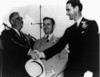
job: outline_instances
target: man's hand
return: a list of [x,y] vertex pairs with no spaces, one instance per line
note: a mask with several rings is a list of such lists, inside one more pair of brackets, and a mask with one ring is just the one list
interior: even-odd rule
[[28,53],[28,55],[30,55],[33,59],[37,60],[39,58],[45,58],[45,54],[42,52],[37,51],[39,50],[34,50],[30,49]]
[[33,60],[37,60],[39,58],[39,54],[35,51],[31,49],[30,49],[28,53],[28,55],[30,55],[31,56]]

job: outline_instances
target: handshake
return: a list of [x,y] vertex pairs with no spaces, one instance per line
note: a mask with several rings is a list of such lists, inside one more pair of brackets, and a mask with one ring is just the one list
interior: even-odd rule
[[36,60],[40,58],[45,58],[45,54],[42,52],[37,51],[39,50],[33,50],[31,49],[27,52],[29,53],[27,54],[31,56],[33,60]]

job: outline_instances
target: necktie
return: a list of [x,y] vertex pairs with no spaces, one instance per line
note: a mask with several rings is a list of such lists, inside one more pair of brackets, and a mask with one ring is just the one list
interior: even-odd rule
[[80,29],[82,29],[82,23],[80,23],[79,26]]
[[[80,33],[82,31],[82,23],[81,23],[78,25],[78,23],[75,23],[76,28],[77,32],[79,32]],[[77,25],[78,25],[78,26]]]
[[49,38],[48,40],[49,36],[50,35],[47,35],[46,40],[48,42],[49,42]]
[[22,32],[18,32],[20,33],[20,36],[21,40],[25,42],[25,38],[23,33]]

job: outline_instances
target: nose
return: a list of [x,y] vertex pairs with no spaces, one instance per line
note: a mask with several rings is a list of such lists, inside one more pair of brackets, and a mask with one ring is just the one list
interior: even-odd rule
[[20,20],[23,25],[23,19],[24,18],[20,17]]

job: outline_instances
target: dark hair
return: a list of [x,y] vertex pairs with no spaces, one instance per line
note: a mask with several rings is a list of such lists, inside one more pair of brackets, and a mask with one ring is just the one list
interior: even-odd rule
[[18,12],[14,12],[10,14],[9,19],[10,24],[11,23],[11,19],[17,14],[20,14]]
[[43,21],[47,19],[50,19],[53,25],[55,25],[55,22],[53,18],[47,17],[45,17],[44,16]]
[[69,4],[69,3],[74,7],[78,6],[79,8],[80,13],[81,12],[83,8],[83,6],[81,2],[79,1],[81,0],[71,0],[67,1],[67,4]]

